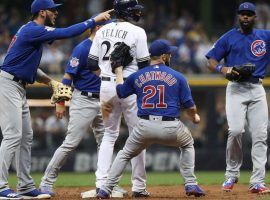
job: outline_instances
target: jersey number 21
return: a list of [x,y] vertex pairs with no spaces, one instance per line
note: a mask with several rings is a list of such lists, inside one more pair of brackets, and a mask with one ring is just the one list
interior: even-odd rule
[[[165,90],[165,86],[163,85],[158,85],[156,86],[152,85],[148,85],[143,88],[143,93],[145,94],[142,100],[142,109],[161,108],[167,108],[167,104],[164,101]],[[156,103],[150,103],[149,100],[153,98],[158,92],[158,102]]]

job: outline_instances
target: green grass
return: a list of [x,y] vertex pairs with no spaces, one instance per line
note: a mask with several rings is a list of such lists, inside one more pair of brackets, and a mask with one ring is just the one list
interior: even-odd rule
[[[55,186],[94,186],[95,182],[95,173],[60,173],[58,179]],[[183,183],[182,178],[177,172],[160,173],[158,172],[148,172],[147,175],[147,185],[178,185]],[[217,171],[213,172],[209,171],[198,171],[196,173],[199,183],[204,185],[221,184],[224,179],[224,171]],[[248,184],[251,172],[247,171],[243,171],[240,178],[239,182],[244,184]],[[125,173],[122,178],[120,184],[123,186],[130,185],[130,173]],[[16,178],[16,174],[10,174],[9,180],[9,184],[11,187],[15,187],[17,179]],[[39,185],[42,174],[38,173],[33,173],[32,176],[35,181],[37,186]],[[269,177],[265,182],[270,182]],[[270,174],[268,172],[267,176],[268,178]]]

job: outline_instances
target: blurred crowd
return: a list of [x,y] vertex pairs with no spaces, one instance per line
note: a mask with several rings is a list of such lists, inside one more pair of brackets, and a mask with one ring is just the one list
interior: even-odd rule
[[[217,31],[217,29],[210,34],[201,20],[192,9],[179,8],[177,0],[170,0],[169,4],[167,0],[154,0],[152,1],[141,1],[146,7],[146,11],[139,25],[145,29],[149,43],[158,38],[165,38],[171,41],[172,44],[179,47],[178,51],[172,58],[172,67],[186,74],[204,74],[209,73],[206,64],[205,54],[221,34],[233,27],[237,23],[233,16],[229,23],[223,19],[218,19],[219,27],[224,29]],[[68,118],[59,120],[55,117],[53,108],[49,109],[39,108],[31,108],[32,122],[34,133],[34,138],[33,149],[38,150],[48,149],[52,152],[61,144],[65,136]],[[16,7],[7,0],[5,5],[0,3],[0,66],[3,61],[11,39],[20,27],[28,21],[30,17],[29,6],[32,0],[11,0],[19,3]],[[60,11],[59,17],[57,20],[57,27],[66,27],[74,23],[80,22],[95,14],[107,9],[111,8],[112,0],[56,0],[56,2],[63,2],[64,4]],[[74,46],[87,37],[87,32],[80,36],[70,39],[56,41],[51,45],[45,45],[40,67],[46,72],[53,75],[59,75],[63,74],[66,63]],[[218,143],[225,146],[227,134],[227,125],[224,102],[218,101],[219,102],[216,106],[216,122],[218,126]],[[257,28],[270,29],[270,1],[256,0],[257,12]],[[185,115],[182,120],[192,131],[196,147],[201,147],[205,146],[206,137],[205,122],[202,122],[199,126],[195,126],[189,122]],[[78,148],[82,150],[89,149],[89,146],[95,145],[95,141],[91,130],[89,128],[89,134],[85,136],[83,141]],[[121,145],[127,136],[127,130],[125,125],[121,126],[121,133],[117,145]],[[206,107],[200,107],[200,113],[205,120]],[[28,2],[27,9],[22,8],[22,2]],[[222,96],[223,101],[225,96]],[[190,0],[192,2],[198,2]]]
[[[169,4],[163,0],[141,2],[147,7],[143,18],[138,24],[144,28],[147,34],[149,43],[155,39],[160,38],[167,38],[175,45],[179,47],[178,51],[173,57],[171,65],[176,69],[186,74],[195,74],[208,73],[205,56],[206,52],[210,49],[214,42],[220,35],[215,35],[220,32],[208,35],[202,22],[190,9],[179,8],[177,1],[173,0]],[[45,45],[44,51],[40,66],[44,71],[50,74],[62,74],[65,68],[66,63],[71,53],[72,48],[82,40],[87,37],[88,32],[78,37],[66,40],[56,41],[51,45]],[[105,0],[95,0],[81,1],[77,4],[76,1],[61,0],[64,4],[60,11],[59,17],[57,20],[57,27],[66,27],[71,24],[85,20],[89,16],[107,9],[111,7],[111,1]],[[17,7],[10,7],[8,10],[5,5],[0,5],[0,64],[2,63],[7,49],[11,39],[21,25],[27,22],[29,18],[29,12],[24,13]],[[265,1],[258,1],[257,6],[257,28],[270,29],[270,4]],[[232,19],[231,25],[224,26],[223,33],[235,24]]]

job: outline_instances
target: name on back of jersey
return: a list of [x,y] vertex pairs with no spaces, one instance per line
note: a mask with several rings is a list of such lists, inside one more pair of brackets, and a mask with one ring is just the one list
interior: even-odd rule
[[140,88],[146,83],[150,81],[156,80],[165,82],[166,83],[170,86],[172,86],[177,83],[177,79],[172,75],[166,72],[156,71],[148,71],[139,75],[137,79],[135,79],[135,84]]
[[118,29],[106,29],[102,31],[102,34],[103,38],[113,37],[116,38],[123,39],[123,41],[126,37],[128,33],[129,32],[124,30]]

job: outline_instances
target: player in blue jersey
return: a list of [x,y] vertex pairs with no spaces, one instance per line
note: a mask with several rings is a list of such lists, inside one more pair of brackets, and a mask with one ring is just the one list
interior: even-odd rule
[[[34,198],[50,198],[50,195],[41,193],[35,186],[33,179],[30,175],[31,161],[31,147],[33,136],[33,131],[31,125],[31,119],[28,105],[26,99],[26,93],[25,88],[26,84],[32,84],[35,80],[49,85],[53,81],[43,73],[38,68],[42,54],[42,50],[43,44],[53,42],[54,40],[67,38],[81,34],[86,30],[93,27],[99,22],[110,19],[110,11],[102,13],[93,19],[85,20],[87,21],[65,28],[53,28],[58,13],[56,9],[61,4],[56,4],[51,0],[34,0],[31,6],[32,20],[20,28],[12,40],[0,71],[0,84],[5,87],[0,87],[0,98],[1,102],[0,111],[0,125],[2,130],[3,138],[0,149],[0,199],[9,199]],[[18,180],[17,193],[10,189],[8,185],[8,170],[14,157],[16,162],[16,168]]]
[[170,46],[169,42],[163,39],[154,41],[151,45],[149,50],[151,57],[151,61],[150,66],[145,67],[132,74],[123,83],[122,67],[116,68],[116,87],[118,98],[125,98],[133,94],[137,94],[137,103],[139,120],[127,140],[123,149],[117,155],[110,170],[106,184],[102,186],[98,194],[98,199],[109,198],[113,186],[118,183],[123,171],[130,160],[131,159],[152,144],[156,143],[164,145],[177,147],[181,150],[180,163],[180,172],[184,180],[186,195],[204,196],[205,192],[197,185],[197,180],[194,174],[194,167],[195,155],[192,136],[189,130],[180,120],[180,107],[185,108],[192,122],[196,124],[200,122],[200,118],[191,95],[191,92],[186,79],[182,74],[168,67],[170,61],[171,53],[176,50],[176,47]]
[[[267,142],[268,109],[265,91],[262,85],[262,80],[265,76],[267,66],[270,60],[270,31],[253,29],[256,17],[255,5],[246,1],[240,5],[238,11],[239,28],[234,28],[220,37],[206,56],[209,60],[209,70],[221,72],[224,76],[232,70],[234,65],[241,65],[245,63],[253,63],[256,67],[251,77],[246,78],[242,78],[237,81],[229,81],[226,91],[226,110],[228,125],[229,127],[226,154],[226,164],[227,164],[225,176],[226,179],[221,188],[225,191],[231,191],[234,185],[238,180],[240,176],[240,169],[243,157],[242,150],[242,135],[245,131],[246,122],[251,133],[252,143],[251,155],[253,164],[253,169],[250,181],[250,186],[249,190],[253,193],[266,193],[270,192],[269,188],[265,186],[265,165],[267,161]],[[224,58],[224,64],[218,63]]]
[[[55,152],[50,162],[47,167],[44,175],[40,184],[40,190],[45,193],[49,193],[51,196],[55,195],[53,191],[53,185],[56,180],[60,169],[64,164],[68,156],[79,144],[88,131],[90,126],[93,130],[98,146],[100,145],[104,132],[104,127],[102,117],[100,110],[99,95],[101,80],[99,76],[100,71],[98,67],[94,69],[89,69],[87,66],[87,58],[96,32],[101,26],[110,22],[110,21],[103,22],[96,23],[96,27],[91,29],[90,37],[83,41],[74,48],[71,56],[67,64],[64,76],[62,80],[62,83],[69,86],[73,83],[74,89],[70,106],[70,117],[67,134],[63,143]],[[56,115],[60,120],[65,114],[66,110],[64,101],[56,104]]]

